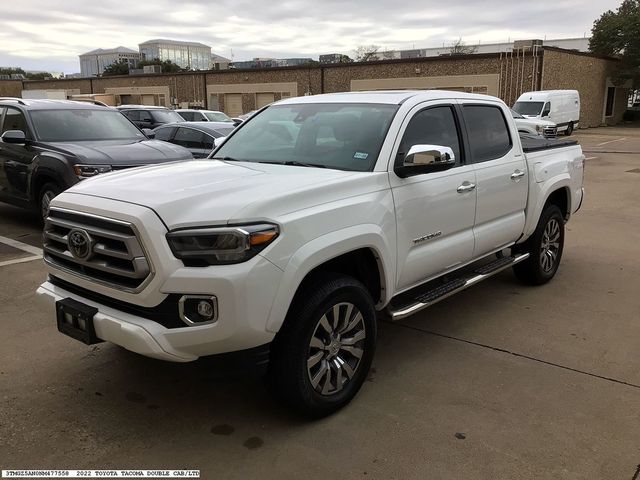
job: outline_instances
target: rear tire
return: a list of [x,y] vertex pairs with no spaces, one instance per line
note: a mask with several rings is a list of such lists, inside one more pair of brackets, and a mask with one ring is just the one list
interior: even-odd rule
[[530,253],[529,258],[517,264],[512,269],[519,280],[530,285],[541,285],[548,282],[555,276],[561,260],[564,243],[564,219],[562,213],[558,207],[554,204],[546,206],[542,213],[535,231],[529,239],[522,245],[516,246],[514,250],[518,253]]
[[319,418],[337,411],[353,399],[366,379],[374,356],[377,328],[374,304],[370,294],[364,285],[353,278],[340,274],[323,274],[308,282],[297,294],[282,327],[273,343],[267,379],[272,392],[292,408],[308,417]]
[[41,188],[38,197],[38,204],[40,215],[41,221],[44,222],[48,216],[50,203],[55,197],[63,191],[63,188],[57,184],[53,182],[46,182]]
[[565,136],[570,136],[573,132],[574,128],[573,123],[569,123],[566,130],[565,131]]

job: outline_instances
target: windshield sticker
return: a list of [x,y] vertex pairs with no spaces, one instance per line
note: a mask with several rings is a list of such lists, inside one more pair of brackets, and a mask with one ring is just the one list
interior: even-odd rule
[[354,156],[352,157],[355,159],[359,159],[364,160],[368,158],[369,154],[365,152],[355,152]]

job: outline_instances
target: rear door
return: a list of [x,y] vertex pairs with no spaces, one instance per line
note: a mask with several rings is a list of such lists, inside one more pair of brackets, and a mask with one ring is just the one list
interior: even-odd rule
[[467,157],[463,143],[457,110],[454,103],[439,103],[429,102],[415,107],[403,122],[397,146],[394,168],[402,164],[404,156],[411,146],[423,144],[446,146],[452,149],[456,158],[456,166],[446,171],[429,173],[403,178],[390,171],[390,180],[396,209],[397,225],[397,290],[404,290],[471,260],[474,243],[473,230],[476,202],[474,166],[467,163]]
[[474,227],[475,244],[473,257],[477,258],[515,242],[523,231],[525,222],[525,210],[528,193],[527,171],[525,158],[515,138],[517,132],[508,119],[509,111],[500,104],[482,103],[466,100],[461,100],[463,114],[470,150],[470,157],[475,171],[477,199]]

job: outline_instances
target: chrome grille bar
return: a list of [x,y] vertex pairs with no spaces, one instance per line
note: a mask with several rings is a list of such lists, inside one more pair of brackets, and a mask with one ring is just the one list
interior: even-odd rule
[[[46,221],[43,234],[43,247],[45,262],[55,268],[101,284],[122,290],[135,292],[141,290],[153,274],[150,263],[139,240],[137,232],[132,224],[118,220],[59,209],[52,209]],[[79,255],[69,240],[70,235],[86,243],[85,255]]]

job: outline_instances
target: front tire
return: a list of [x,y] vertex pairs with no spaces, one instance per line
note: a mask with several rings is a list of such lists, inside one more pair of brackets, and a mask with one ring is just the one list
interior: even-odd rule
[[339,274],[323,274],[305,285],[298,293],[272,346],[268,377],[269,384],[274,394],[303,415],[314,418],[326,416],[340,409],[353,399],[365,381],[374,356],[377,328],[374,304],[370,294],[363,284],[353,278]]
[[573,123],[569,123],[565,131],[565,136],[570,136],[573,132],[574,128]]
[[520,253],[528,252],[530,256],[526,260],[515,265],[513,269],[517,278],[526,284],[535,285],[541,285],[548,282],[555,276],[561,260],[564,243],[564,220],[561,210],[555,205],[548,205],[543,211],[535,231],[529,239],[521,246],[517,246],[516,251]]
[[50,202],[59,194],[64,190],[61,187],[55,183],[51,182],[46,182],[41,188],[38,197],[38,203],[41,220],[44,222],[46,219],[49,213]]

